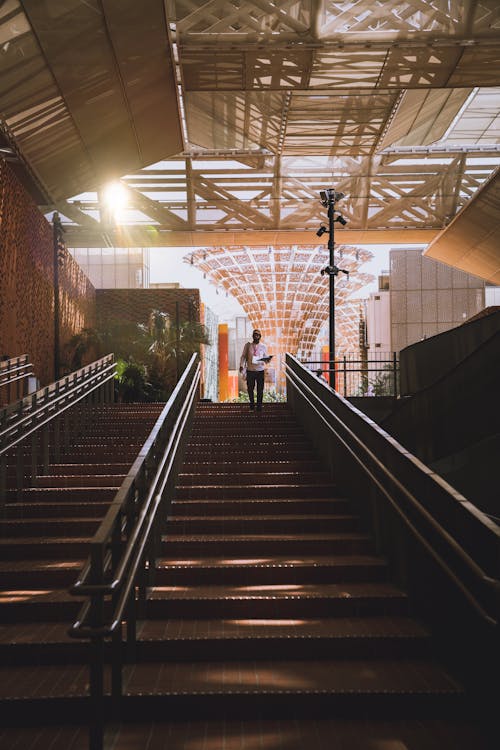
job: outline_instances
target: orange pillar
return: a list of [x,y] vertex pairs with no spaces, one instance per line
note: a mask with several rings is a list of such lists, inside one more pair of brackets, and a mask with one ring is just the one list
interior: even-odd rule
[[228,366],[228,324],[219,324],[218,331],[219,366],[219,402],[226,401],[229,397]]
[[330,383],[330,375],[328,371],[329,367],[329,345],[323,345],[321,349],[321,359],[323,363],[325,363],[324,367],[324,371],[323,373],[325,378],[328,383]]

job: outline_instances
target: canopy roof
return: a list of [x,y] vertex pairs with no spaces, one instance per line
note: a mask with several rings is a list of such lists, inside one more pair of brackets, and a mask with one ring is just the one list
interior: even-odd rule
[[[328,318],[329,309],[328,278],[319,273],[329,263],[328,249],[321,245],[306,246],[275,247],[267,246],[256,247],[240,246],[197,249],[185,257],[186,262],[194,265],[205,273],[216,286],[224,289],[238,300],[252,324],[260,328],[269,351],[274,357],[273,366],[282,378],[285,352],[291,352],[306,360],[310,359],[321,329]],[[372,280],[372,276],[359,271],[360,266],[374,256],[366,250],[342,245],[337,248],[337,265],[350,274],[339,273],[335,286],[336,355],[359,348],[360,303],[355,298],[356,292]]]
[[[291,241],[306,243],[322,214],[317,191],[333,185],[347,194],[343,207],[350,232],[367,232],[366,241],[406,241],[410,230],[423,233],[424,243],[446,228],[455,215],[496,171],[500,162],[500,12],[496,0],[352,0],[343,3],[330,0],[143,0],[7,0],[0,5],[0,120],[11,149],[10,160],[21,160],[44,199],[44,211],[58,209],[69,223],[67,244],[84,246],[108,244],[156,245],[189,244],[195,232],[296,232]],[[117,231],[98,199],[104,181],[121,177],[130,190],[126,230]]]

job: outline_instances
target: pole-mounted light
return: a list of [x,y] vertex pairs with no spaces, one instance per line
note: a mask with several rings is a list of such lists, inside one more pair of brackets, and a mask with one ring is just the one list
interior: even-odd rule
[[329,358],[333,365],[333,380],[330,378],[330,384],[335,388],[335,278],[340,273],[344,273],[349,279],[349,271],[336,267],[334,259],[334,224],[337,222],[344,226],[347,224],[347,220],[339,213],[335,211],[335,204],[346,196],[344,193],[337,191],[333,188],[328,188],[320,191],[320,198],[323,206],[328,209],[328,229],[322,224],[316,233],[319,238],[326,232],[329,231],[328,249],[329,247],[329,264],[319,272],[323,275],[328,275],[329,281]]

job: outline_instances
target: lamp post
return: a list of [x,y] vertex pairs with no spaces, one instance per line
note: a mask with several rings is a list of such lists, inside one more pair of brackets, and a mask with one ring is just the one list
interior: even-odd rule
[[342,215],[335,211],[335,207],[336,203],[346,197],[344,193],[336,191],[332,188],[320,191],[321,204],[328,209],[328,229],[322,224],[316,234],[320,238],[327,230],[329,234],[328,244],[329,254],[329,264],[320,271],[321,275],[329,275],[329,359],[333,364],[333,384],[330,380],[331,387],[335,387],[335,279],[339,272],[349,275],[349,271],[339,268],[335,265],[334,252],[335,245],[334,236],[334,226],[337,221],[345,226],[347,222]]

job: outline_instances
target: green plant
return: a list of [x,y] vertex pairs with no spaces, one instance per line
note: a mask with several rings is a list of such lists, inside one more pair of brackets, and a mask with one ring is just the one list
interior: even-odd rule
[[118,402],[132,402],[153,400],[154,390],[148,381],[146,367],[139,363],[122,359],[116,360],[115,387]]
[[[282,402],[280,403],[286,402],[286,395],[278,393],[274,390],[268,391],[265,390],[263,396],[263,402],[266,403]],[[240,391],[237,398],[228,399],[227,403],[248,403],[248,393],[246,392]]]

